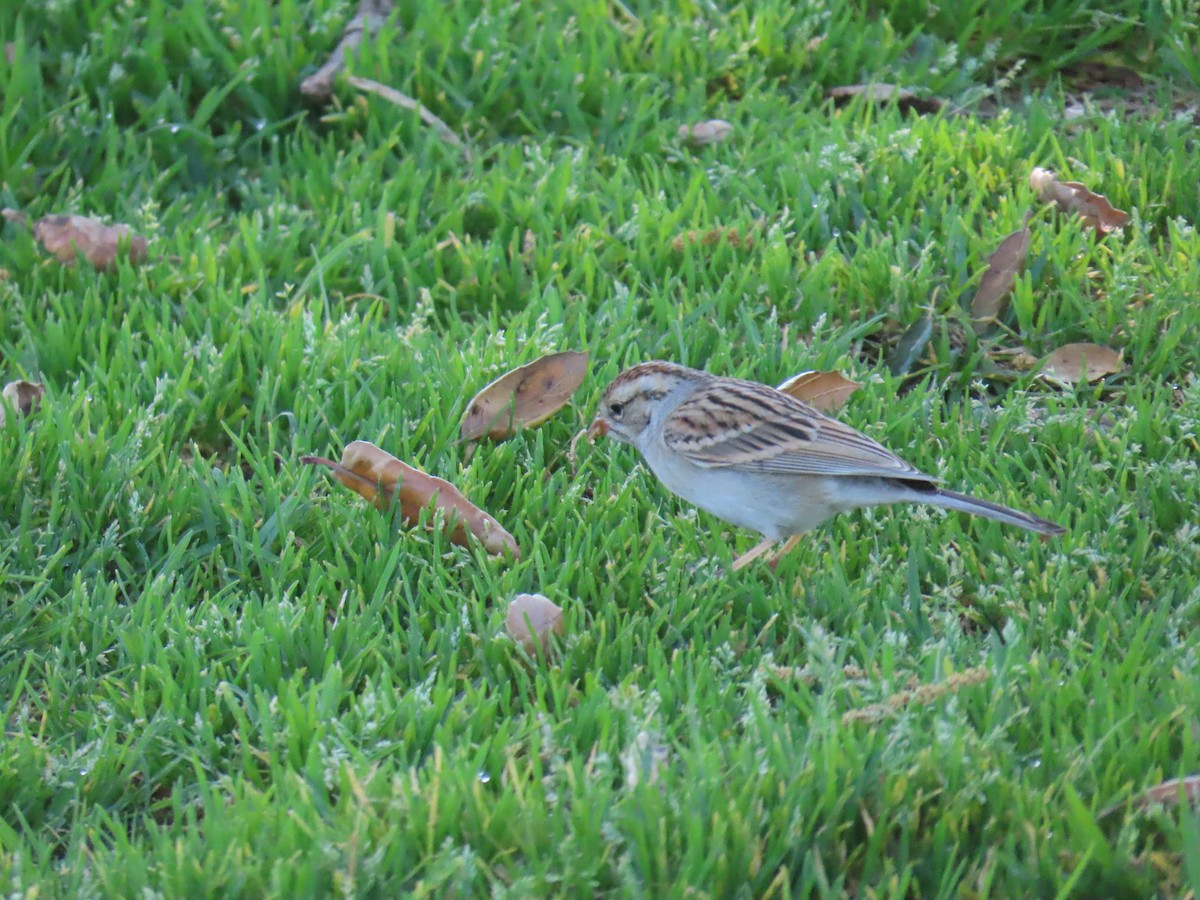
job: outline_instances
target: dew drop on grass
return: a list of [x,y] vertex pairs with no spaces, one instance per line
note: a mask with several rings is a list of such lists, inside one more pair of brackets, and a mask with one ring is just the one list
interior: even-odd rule
[[481,784],[486,784],[490,782],[491,778],[490,774],[484,770],[480,770],[478,773],[478,779]]

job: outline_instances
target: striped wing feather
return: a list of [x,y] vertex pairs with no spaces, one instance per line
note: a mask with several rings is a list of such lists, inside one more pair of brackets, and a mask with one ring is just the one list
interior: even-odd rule
[[774,474],[800,475],[896,477],[934,482],[934,478],[924,474],[867,436],[770,387],[751,382],[723,378],[703,388],[678,406],[665,420],[662,439],[669,447],[698,465],[710,467],[733,467]]

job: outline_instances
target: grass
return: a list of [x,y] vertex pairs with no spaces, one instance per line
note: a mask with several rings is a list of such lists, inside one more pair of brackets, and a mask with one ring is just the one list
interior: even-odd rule
[[[917,4],[657,4],[464,2],[407,4],[354,70],[415,95],[474,143],[471,163],[405,112],[342,87],[324,111],[304,105],[297,83],[325,58],[352,9],[335,2],[63,2],[0,11],[0,39],[15,44],[15,61],[0,64],[0,205],[126,221],[151,239],[151,262],[106,273],[58,265],[11,223],[0,242],[0,381],[29,377],[49,387],[42,412],[0,427],[0,704],[0,869],[14,897],[245,896],[1179,897],[1200,891],[1200,818],[1184,806],[1138,812],[1127,801],[1149,786],[1200,771],[1198,454],[1200,221],[1196,4],[975,1],[966,12]],[[728,574],[729,560],[754,541],[669,496],[627,449],[598,443],[572,471],[565,448],[621,367],[656,356],[775,384],[802,369],[837,368],[867,383],[841,415],[949,484],[1062,521],[1069,534],[1047,543],[997,525],[915,508],[847,516],[816,532],[779,566]],[[525,557],[510,565],[403,525],[296,461],[361,437],[454,482],[517,536]],[[1124,231],[1099,239],[1071,217],[1041,210],[1004,332],[981,341],[963,312],[988,255],[1036,204],[1026,181],[1035,164],[1083,181],[1134,215]],[[496,375],[547,351],[588,348],[593,370],[570,407],[541,427],[467,456],[455,437],[468,398]],[[996,364],[996,347],[1041,354],[1073,340],[1122,348],[1126,372],[1064,391]],[[549,659],[528,660],[503,634],[506,602],[521,591],[542,591],[565,608],[567,635]],[[916,86],[966,112],[931,116],[821,100],[826,88],[868,80]],[[1066,120],[1082,64],[1101,59],[1142,73],[1138,92],[1101,85],[1081,118]],[[688,151],[673,137],[678,124],[718,116],[736,125],[726,144]],[[931,314],[933,336],[908,374],[883,363],[907,327]],[[682,233],[735,227],[754,243],[672,247]]]

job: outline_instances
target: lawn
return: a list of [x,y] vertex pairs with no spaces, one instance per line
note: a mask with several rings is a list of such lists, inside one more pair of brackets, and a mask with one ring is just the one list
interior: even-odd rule
[[[0,223],[0,381],[43,382],[42,407],[0,425],[0,877],[12,897],[1180,897],[1200,894],[1200,814],[1172,789],[1150,802],[1146,790],[1200,772],[1200,444],[1200,146],[1200,8],[1194,0],[977,0],[964,4],[587,0],[565,3],[405,2],[349,69],[419,99],[466,143],[461,148],[409,111],[339,80],[325,103],[299,91],[336,45],[355,7],[343,0],[45,1],[0,10],[0,203],[29,217],[71,213],[127,224],[150,242],[144,264],[61,264],[17,220]],[[804,370],[835,370],[863,384],[837,415],[951,486],[1058,521],[1068,533],[1051,539],[920,506],[854,513],[814,531],[779,564],[730,572],[732,559],[758,541],[669,495],[630,448],[604,441],[567,453],[610,380],[628,364],[658,358],[773,384]],[[375,508],[299,458],[333,456],[359,438],[453,483],[517,538],[521,559],[497,558]],[[502,372],[557,350],[588,350],[591,369],[569,404],[544,424],[468,448],[458,430],[472,395]],[[973,323],[969,309],[991,254],[1029,213],[1029,252],[994,323]],[[1130,217],[1108,234],[1038,198],[1028,179],[1035,166],[1084,184]],[[541,592],[564,609],[564,634],[532,659],[505,632],[507,604],[520,592]],[[1044,356],[1078,341],[1121,352],[1118,370],[1090,381],[1038,374]],[[825,99],[832,87],[895,83],[942,107]],[[716,117],[734,126],[721,143],[690,147],[676,129]]]

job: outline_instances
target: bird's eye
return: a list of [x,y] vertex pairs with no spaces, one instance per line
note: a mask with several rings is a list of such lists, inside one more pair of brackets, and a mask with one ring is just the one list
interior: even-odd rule
[[619,419],[623,413],[624,404],[617,402],[612,402],[609,406],[609,412],[612,417],[616,419]]

